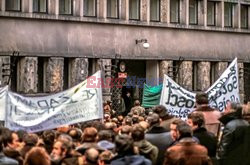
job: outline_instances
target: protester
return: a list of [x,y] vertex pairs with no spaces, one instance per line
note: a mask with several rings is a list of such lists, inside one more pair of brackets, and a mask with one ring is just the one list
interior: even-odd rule
[[204,128],[205,120],[203,114],[200,112],[195,112],[190,114],[189,113],[187,122],[192,129],[194,138],[195,137],[198,138],[199,141],[201,145],[205,146],[208,151],[208,155],[211,156],[209,157],[215,159],[216,155],[217,143],[217,139],[213,133],[207,131],[205,127]]
[[39,137],[35,134],[26,134],[23,139],[24,143],[24,145],[21,150],[20,153],[23,158],[25,158],[25,156],[29,150],[30,150],[38,144]]
[[2,138],[3,134],[2,129],[1,127],[0,136],[0,165],[18,165],[18,161],[17,161],[14,159],[8,157],[4,155],[3,150],[3,142]]
[[214,133],[216,137],[218,137],[220,129],[220,121],[218,119],[220,118],[221,114],[218,110],[211,107],[210,107],[208,98],[208,94],[204,92],[199,92],[201,93],[197,93],[195,97],[196,101],[196,107],[195,111],[202,112],[204,116],[205,120],[205,128],[210,132]]
[[131,108],[131,112],[134,114],[135,112],[139,113],[136,115],[143,115],[145,112],[145,110],[142,106],[141,108],[140,101],[139,100],[135,100],[134,105],[134,106],[135,107]]
[[167,131],[162,127],[160,125],[160,118],[158,114],[154,113],[153,114],[148,116],[147,120],[150,126],[149,130],[147,131],[145,135],[145,139],[157,147],[159,151],[158,154],[157,159],[157,163],[155,164],[162,164],[164,159],[164,155],[167,148],[173,143],[173,139],[171,137],[171,133]]
[[219,146],[218,157],[221,165],[236,164],[238,164],[238,162],[242,161],[241,155],[241,151],[243,151],[244,145],[243,143],[244,133],[242,128],[249,126],[248,122],[243,119],[242,118],[242,106],[238,103],[231,103],[229,107],[225,111],[224,115],[219,119],[222,123],[224,127],[221,139]]
[[40,147],[33,147],[30,151],[26,153],[26,159],[25,157],[24,164],[22,165],[51,165],[50,158],[45,149]]

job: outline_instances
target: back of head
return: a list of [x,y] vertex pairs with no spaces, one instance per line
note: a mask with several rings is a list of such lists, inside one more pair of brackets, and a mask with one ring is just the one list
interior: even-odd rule
[[235,113],[240,119],[242,116],[242,108],[243,108],[241,104],[240,103],[232,102],[230,104],[230,108],[227,113]]
[[208,98],[208,94],[204,92],[198,92],[195,97],[196,101],[196,102],[198,105],[207,104],[209,103]]
[[155,125],[159,125],[160,123],[160,118],[158,114],[154,113],[150,115],[146,118],[148,119],[146,119],[150,126],[151,127]]
[[38,143],[39,137],[35,134],[26,134],[23,139],[24,142],[26,146],[34,146]]
[[160,118],[165,119],[172,117],[168,114],[166,107],[162,105],[157,105],[159,106],[155,106],[153,109],[154,113],[158,114],[160,117]]
[[97,133],[98,133],[96,128],[92,127],[88,127],[84,129],[83,134],[83,142],[95,142],[97,137]]
[[71,128],[68,133],[72,138],[74,142],[75,141],[80,142],[81,140],[82,135],[82,131],[78,128]]
[[139,100],[135,100],[134,105],[135,106],[140,106],[140,101]]
[[71,137],[67,134],[62,134],[58,137],[57,141],[61,142],[62,146],[61,146],[63,150],[67,151],[66,154],[66,155],[70,155],[73,145],[73,141]]
[[128,135],[123,134],[121,135],[117,135],[115,139],[116,151],[119,153],[117,154],[124,155],[130,155],[134,153],[133,146],[133,139]]
[[179,125],[177,125],[177,130],[179,133],[179,140],[181,138],[188,137],[192,137],[192,129],[188,124],[184,122],[185,123],[183,123]]
[[46,152],[44,148],[38,147],[33,147],[26,155],[24,162],[24,165],[48,165],[52,164],[50,162],[50,158],[48,154]]
[[89,148],[89,150],[88,148],[84,154],[86,161],[88,164],[98,164],[98,160],[99,154],[98,150],[97,150],[94,148]]
[[134,141],[139,141],[144,139],[145,135],[145,130],[141,125],[137,124],[133,126],[132,131],[132,137]]

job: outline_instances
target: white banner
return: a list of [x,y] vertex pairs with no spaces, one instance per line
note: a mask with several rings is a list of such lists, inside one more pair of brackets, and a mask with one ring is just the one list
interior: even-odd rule
[[195,94],[186,90],[173,81],[171,78],[166,75],[164,75],[164,79],[163,86],[161,94],[160,105],[164,105],[167,109],[169,114],[174,116],[180,118],[184,119],[187,118],[187,115],[192,112],[195,104]]
[[[53,95],[42,97],[24,97],[18,94],[11,92],[8,93],[7,104],[7,108],[5,124],[6,127],[12,130],[25,130],[29,132],[36,132],[44,130],[52,129],[64,125],[68,125],[80,122],[96,119],[102,118],[103,114],[102,106],[102,90],[100,87],[96,87],[92,88],[88,87],[87,80],[86,80],[81,83],[67,90]],[[101,72],[99,71],[91,77],[96,77],[90,82],[95,83],[100,80],[101,76]]]
[[5,117],[6,102],[6,97],[8,89],[8,86],[6,86],[1,88],[0,89],[0,121],[4,121]]
[[[208,93],[210,106],[211,106],[217,109],[221,112],[225,109],[227,102],[231,101],[234,102],[240,102],[239,91],[238,75],[238,71],[237,58],[236,58],[223,73],[219,79],[205,92]],[[186,119],[187,115],[194,110],[195,102],[195,93],[190,92],[186,90],[173,81],[171,78],[166,75],[164,75],[163,89],[161,94],[160,105],[164,105],[167,109],[170,114],[179,118]]]
[[238,69],[237,58],[236,58],[223,73],[220,77],[206,92],[208,94],[209,98],[209,104],[213,107],[219,110],[220,112],[224,111],[225,108],[227,104],[227,102],[240,102],[239,91],[238,73]]

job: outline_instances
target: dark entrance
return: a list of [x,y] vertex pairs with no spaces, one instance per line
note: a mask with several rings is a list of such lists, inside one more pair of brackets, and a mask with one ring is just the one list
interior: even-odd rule
[[[120,60],[120,62],[124,62],[126,66],[126,70],[123,72],[126,72],[128,77],[122,81],[122,87],[118,88],[120,87],[115,86],[115,87],[111,89],[112,94],[111,98],[113,103],[113,109],[117,111],[118,110],[121,108],[121,97],[125,100],[123,101],[127,101],[126,98],[127,93],[130,93],[131,97],[131,103],[126,103],[127,108],[131,108],[129,107],[133,106],[134,100],[139,99],[140,101],[142,100],[143,88],[142,89],[145,77],[146,79],[146,61],[144,60]],[[119,65],[118,66],[118,72],[120,72]]]

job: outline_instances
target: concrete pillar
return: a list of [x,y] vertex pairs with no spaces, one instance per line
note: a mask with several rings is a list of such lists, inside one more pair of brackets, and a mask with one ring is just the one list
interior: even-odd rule
[[[83,0],[78,0],[79,6],[79,12],[78,13],[81,18],[84,14],[83,15],[84,11],[83,13],[84,8],[83,5],[84,5]],[[76,5],[77,7],[77,4]]]
[[[238,76],[239,78],[239,87],[240,99],[241,103],[244,103],[244,93],[245,95],[244,90],[244,77],[242,76]],[[242,63],[238,63],[238,70],[239,72],[239,68],[243,68],[241,69],[244,70],[244,64]]]
[[150,4],[149,0],[141,0],[141,8],[140,12],[141,18],[140,17],[141,21],[143,21],[149,22],[149,8]]
[[180,1],[180,22],[181,24],[185,24],[188,25],[189,23],[189,0],[184,0],[186,1]]
[[163,81],[164,75],[165,74],[171,77],[173,76],[173,71],[172,73],[173,69],[173,61],[169,61],[165,60],[164,61],[160,61],[159,68],[159,81],[160,79],[159,83],[161,83]]
[[5,0],[0,0],[0,9],[3,13],[5,10]]
[[145,82],[151,86],[154,86],[159,85],[159,68],[158,61],[154,60],[147,60],[146,63],[146,78],[147,82]]
[[57,15],[59,14],[59,0],[48,0],[48,14]]
[[160,14],[161,22],[164,22],[169,23],[170,21],[170,0],[161,0],[160,3],[161,6],[160,7],[161,13]]
[[22,57],[19,62],[18,64],[18,68],[17,73],[18,71],[17,78],[17,92],[26,93],[37,93],[38,76],[37,72],[38,66],[38,58],[36,57]]
[[58,92],[63,90],[63,77],[64,59],[62,58],[52,57],[47,60],[49,61],[46,61],[44,65],[45,65],[45,82],[44,86],[45,92]]
[[250,6],[248,6],[248,30],[250,27]]
[[193,74],[192,74],[193,72],[192,61],[183,61],[180,66],[179,71],[179,75],[177,80],[178,80],[179,85],[180,85],[186,89],[190,91],[192,90]]
[[96,16],[99,18],[103,18],[104,20],[107,16],[107,0],[98,0],[96,1],[100,3],[99,4],[97,7],[98,7],[97,10],[98,15]]
[[121,19],[128,20],[129,20],[129,0],[122,0],[120,1],[121,3],[121,16],[120,14],[121,18]]
[[7,85],[10,73],[10,65],[7,64],[10,64],[10,57],[8,56],[0,56],[0,68],[1,66],[0,73],[0,86],[4,86]]
[[76,58],[72,59],[69,63],[69,87],[72,87],[83,81],[87,78],[88,74],[88,59],[86,58]]
[[224,27],[224,2],[217,2],[216,5],[216,26],[220,27]]
[[207,0],[203,0],[203,15],[204,25],[206,28],[207,24]]
[[80,2],[82,0],[73,0],[73,16],[80,16],[81,5]]
[[218,62],[215,64],[214,73],[214,81],[216,81],[222,74],[227,68],[228,66],[228,62]]
[[233,28],[237,28],[240,27],[240,22],[239,24],[240,20],[239,21],[240,17],[239,19],[240,13],[240,6],[239,2],[234,4],[233,5],[233,14],[232,15],[233,19],[231,20],[233,20],[232,24]]
[[211,65],[210,67],[210,62],[199,62],[197,68],[197,89],[202,91],[206,91],[210,86],[210,71]]

